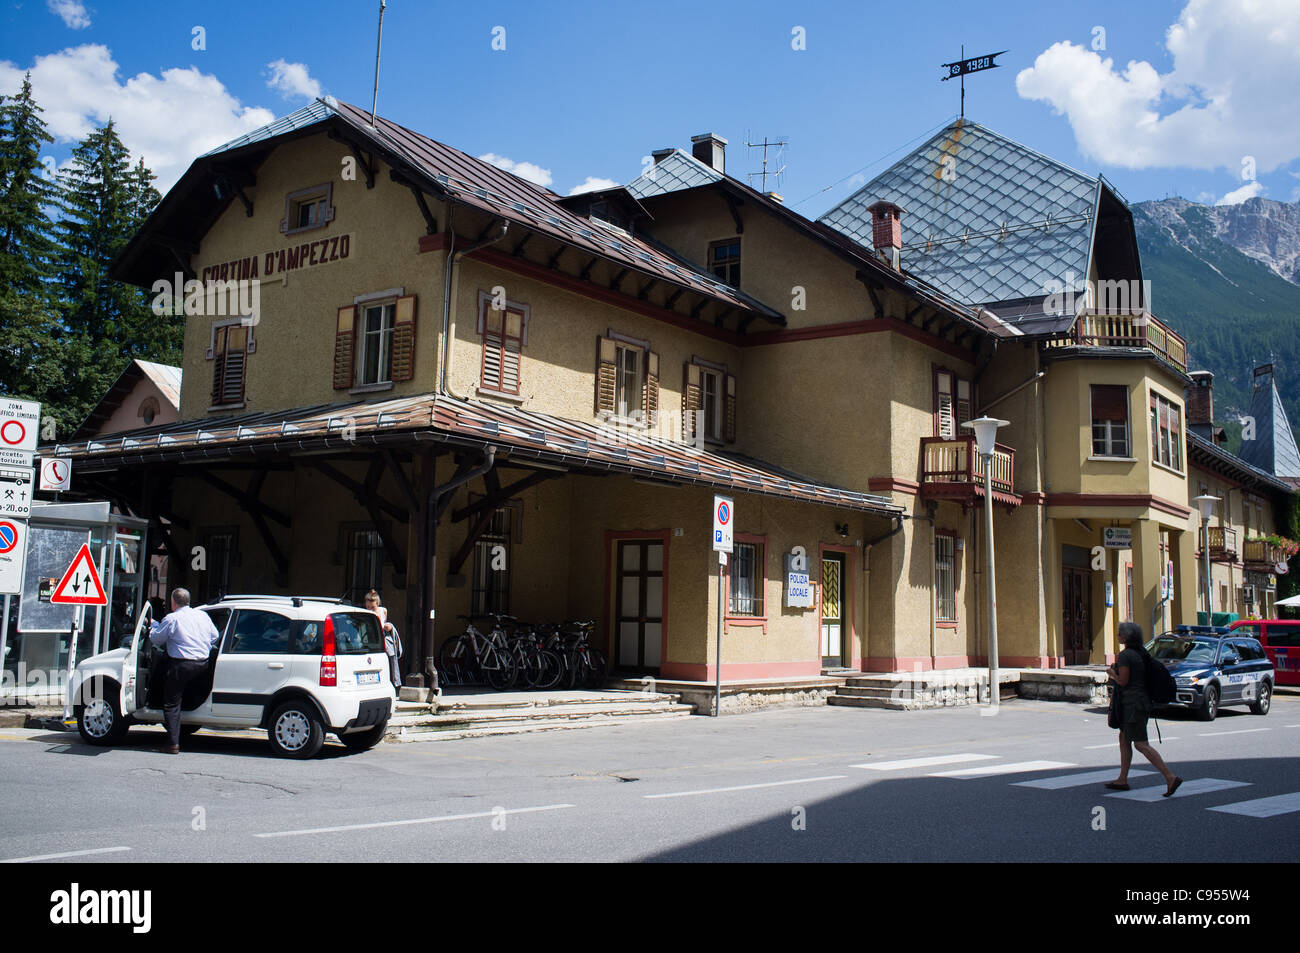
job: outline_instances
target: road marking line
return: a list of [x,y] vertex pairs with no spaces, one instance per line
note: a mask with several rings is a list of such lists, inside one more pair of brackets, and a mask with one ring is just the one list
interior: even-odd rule
[[728,787],[680,792],[645,795],[643,797],[647,799],[659,799],[747,790],[842,779],[849,777],[844,775],[833,775],[820,777],[744,785]]
[[[1106,748],[1114,748],[1118,746],[1118,741],[1116,740],[1105,744],[1085,746],[1082,750],[1096,750]],[[1170,741],[1179,740],[1178,736],[1170,736],[1172,737],[1162,740],[1167,742]]]
[[1207,810],[1253,817],[1263,818],[1300,811],[1300,792],[1257,799],[1209,808]]
[[849,767],[883,771],[950,764],[994,759],[1002,756],[968,753],[945,755],[869,763],[854,764]]
[[[1107,769],[1080,774],[1061,775],[1018,782],[1013,782],[1013,785],[1053,790],[1109,781],[1113,780],[1118,772],[1115,768]],[[1154,771],[1138,769],[1129,771],[1129,778],[1153,774]]]
[[[1251,783],[1211,778],[1204,778],[1184,782],[1170,799],[1179,798],[1250,785]],[[1162,800],[1165,788],[1162,783],[1126,792],[1118,792],[1105,795],[1107,797],[1152,803]]]
[[73,857],[129,851],[132,848],[125,846],[83,850],[58,853],[0,860],[0,863],[21,863],[36,862]]
[[970,768],[944,772],[933,773],[927,776],[961,779],[969,779],[1006,774],[1074,767],[1073,763],[1049,761],[1028,761],[1024,762]]
[[1300,728],[1300,724],[1296,724],[1294,725],[1287,725],[1283,727],[1292,728]]
[[555,804],[550,805],[517,809],[508,809],[453,815],[329,827],[254,834],[260,838],[283,837],[411,825],[434,823],[459,820],[488,818],[503,815],[509,815],[558,810],[576,807],[572,804]]
[[1209,737],[1221,735],[1231,735],[1245,733],[1249,733],[1272,730],[1269,728],[1265,727],[1263,728],[1247,729],[1224,731],[1214,732],[1198,733],[1202,737]]

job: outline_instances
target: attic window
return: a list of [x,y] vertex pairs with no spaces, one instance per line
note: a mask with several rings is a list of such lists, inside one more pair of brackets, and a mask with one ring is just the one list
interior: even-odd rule
[[289,193],[286,197],[285,216],[281,223],[280,229],[283,234],[292,234],[323,227],[333,220],[335,211],[332,202],[332,182]]
[[143,421],[145,426],[152,425],[159,411],[159,404],[155,397],[149,397],[142,402],[139,408],[138,414]]

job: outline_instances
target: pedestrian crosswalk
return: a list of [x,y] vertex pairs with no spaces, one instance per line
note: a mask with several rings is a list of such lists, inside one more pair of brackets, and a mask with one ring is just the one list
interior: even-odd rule
[[[1094,770],[1068,770],[1079,767],[1073,763],[1049,760],[1005,761],[1003,756],[971,752],[859,763],[850,767],[878,772],[907,773],[952,780],[983,780],[1014,775],[1039,775],[1009,782],[1012,786],[1047,791],[1056,791],[1102,785],[1116,778],[1117,767]],[[1300,791],[1207,807],[1207,810],[1246,817],[1267,818],[1300,812]],[[1132,790],[1098,792],[1107,798],[1136,803],[1164,802],[1165,783],[1155,770],[1132,768],[1128,773]],[[1183,799],[1253,787],[1251,782],[1219,778],[1188,778],[1169,799]]]

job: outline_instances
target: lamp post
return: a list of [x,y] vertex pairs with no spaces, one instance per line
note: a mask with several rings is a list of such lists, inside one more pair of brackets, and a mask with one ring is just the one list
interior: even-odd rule
[[997,429],[1008,425],[1008,421],[985,416],[965,423],[961,425],[974,431],[977,450],[984,463],[985,491],[985,512],[989,630],[988,664],[989,672],[989,702],[992,709],[999,707],[999,698],[996,599],[993,541],[992,459],[995,453]]
[[1216,504],[1222,501],[1219,497],[1208,495],[1200,495],[1194,500],[1198,506],[1202,520],[1205,599],[1206,625],[1212,625],[1212,603],[1209,522]]

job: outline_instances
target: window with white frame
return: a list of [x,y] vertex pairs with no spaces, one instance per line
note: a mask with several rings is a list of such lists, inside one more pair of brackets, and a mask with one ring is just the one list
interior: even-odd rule
[[970,381],[958,378],[952,372],[941,369],[934,369],[934,435],[943,439],[948,440],[971,435],[968,430],[963,430],[960,425],[972,418],[972,397]]
[[395,301],[361,304],[361,313],[356,385],[360,386],[390,382],[395,311]]
[[615,409],[617,416],[625,418],[637,417],[642,411],[642,365],[643,349],[620,343],[617,347]]
[[334,219],[334,209],[332,203],[332,184],[326,183],[289,193],[286,197],[285,215],[281,223],[281,233],[290,234],[320,228]]
[[762,616],[764,612],[763,585],[764,578],[763,565],[764,547],[761,543],[737,541],[727,569],[730,580],[729,615]]
[[701,369],[701,395],[705,437],[712,440],[722,441],[723,399],[723,374],[719,371],[705,367]]
[[1152,443],[1152,456],[1153,460],[1172,469],[1182,471],[1181,430],[1181,408],[1176,404],[1153,392],[1150,396],[1150,420]]

